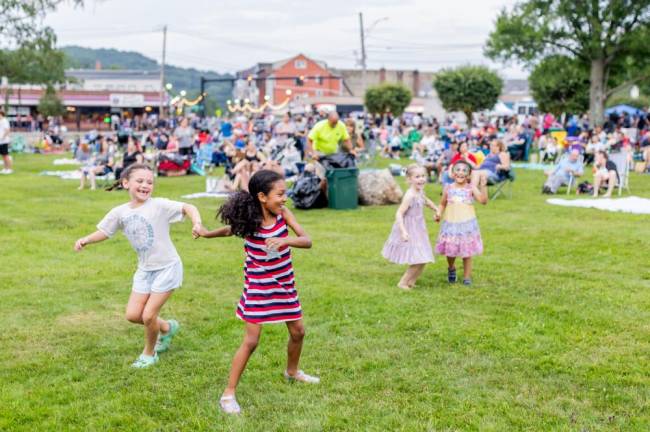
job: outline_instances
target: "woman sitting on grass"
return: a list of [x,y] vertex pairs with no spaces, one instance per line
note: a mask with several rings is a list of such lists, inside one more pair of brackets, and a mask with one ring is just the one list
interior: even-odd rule
[[89,244],[101,242],[111,237],[119,230],[123,231],[138,255],[138,267],[133,277],[132,291],[126,308],[126,317],[129,322],[145,325],[145,344],[143,352],[131,366],[135,368],[146,368],[158,362],[158,354],[167,350],[172,338],[179,330],[179,323],[174,320],[167,321],[159,318],[160,311],[175,289],[181,286],[183,278],[183,266],[179,256],[170,238],[170,223],[180,222],[185,214],[191,218],[193,225],[192,233],[196,238],[201,228],[201,219],[198,210],[192,205],[160,198],[152,198],[154,183],[153,171],[149,166],[141,164],[132,164],[122,173],[122,177],[118,181],[129,193],[130,201],[112,209],[97,226],[98,230],[77,240],[74,247],[76,251],[81,251]]

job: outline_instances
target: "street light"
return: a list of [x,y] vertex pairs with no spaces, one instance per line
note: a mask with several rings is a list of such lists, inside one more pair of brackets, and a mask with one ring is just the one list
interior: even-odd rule
[[368,35],[373,28],[378,24],[381,22],[389,20],[389,17],[383,17],[379,19],[374,21],[365,31],[366,35]]
[[181,96],[184,97],[186,96],[187,92],[185,90],[181,90],[180,93]]
[[167,91],[171,91],[173,87],[172,83],[167,83],[165,86],[165,87]]

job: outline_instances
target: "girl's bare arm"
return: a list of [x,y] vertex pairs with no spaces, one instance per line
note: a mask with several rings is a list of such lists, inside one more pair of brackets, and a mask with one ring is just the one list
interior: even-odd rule
[[267,240],[267,245],[272,248],[276,249],[282,246],[282,244],[292,247],[299,248],[311,248],[312,242],[310,237],[300,225],[293,214],[288,208],[284,208],[282,214],[287,224],[292,230],[295,233],[296,237],[277,238],[272,238]]
[[222,237],[227,237],[232,235],[231,228],[229,225],[227,225],[211,231],[210,231],[203,227],[197,232],[199,237],[209,238]]
[[81,251],[87,244],[97,243],[105,240],[109,237],[103,232],[98,230],[87,236],[79,239],[75,242],[74,249],[77,251]]

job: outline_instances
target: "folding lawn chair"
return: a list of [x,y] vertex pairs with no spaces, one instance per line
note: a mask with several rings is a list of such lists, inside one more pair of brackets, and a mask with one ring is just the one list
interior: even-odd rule
[[617,171],[618,175],[618,195],[621,196],[623,188],[627,189],[628,194],[630,193],[629,182],[629,174],[631,169],[632,161],[630,152],[622,151],[623,152],[614,153],[610,154],[609,158],[616,166]]
[[503,180],[489,186],[494,186],[492,193],[488,193],[490,201],[494,201],[500,196],[502,195],[510,199],[512,198],[512,184],[515,178],[513,169],[506,171],[502,171]]

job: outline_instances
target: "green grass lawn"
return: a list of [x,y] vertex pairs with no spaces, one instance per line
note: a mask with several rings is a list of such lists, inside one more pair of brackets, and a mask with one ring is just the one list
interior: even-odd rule
[[[15,175],[0,177],[0,430],[49,431],[88,430],[179,431],[379,431],[516,430],[547,431],[650,430],[650,271],[648,265],[649,217],[547,205],[541,193],[542,172],[518,170],[512,200],[500,199],[477,209],[486,253],[474,260],[474,287],[448,286],[444,258],[429,266],[412,292],[403,292],[395,286],[405,268],[387,263],[379,253],[392,225],[396,206],[366,207],[353,211],[297,211],[295,215],[314,241],[312,250],[294,250],[294,262],[307,330],[301,368],[322,377],[320,386],[288,385],[283,380],[287,333],[285,325],[268,325],[237,391],[244,414],[236,419],[220,414],[217,401],[226,382],[232,356],[241,341],[244,326],[233,314],[242,289],[243,246],[240,238],[192,240],[190,222],[173,225],[172,236],[185,265],[185,283],[163,309],[163,316],[178,318],[183,328],[159,364],[150,370],[133,370],[129,366],[142,349],[144,331],[123,318],[136,258],[122,234],[77,254],[72,249],[75,239],[90,232],[109,209],[128,200],[125,192],[76,191],[77,183],[36,175],[40,170],[53,169],[51,156],[18,155]],[[174,199],[204,189],[204,177],[157,178],[155,195]],[[219,200],[195,200],[209,229],[217,225],[214,216]],[[630,186],[635,195],[650,197],[650,178],[633,174]],[[429,184],[427,195],[438,202],[441,187]],[[430,237],[435,242],[438,226],[430,221]]]

